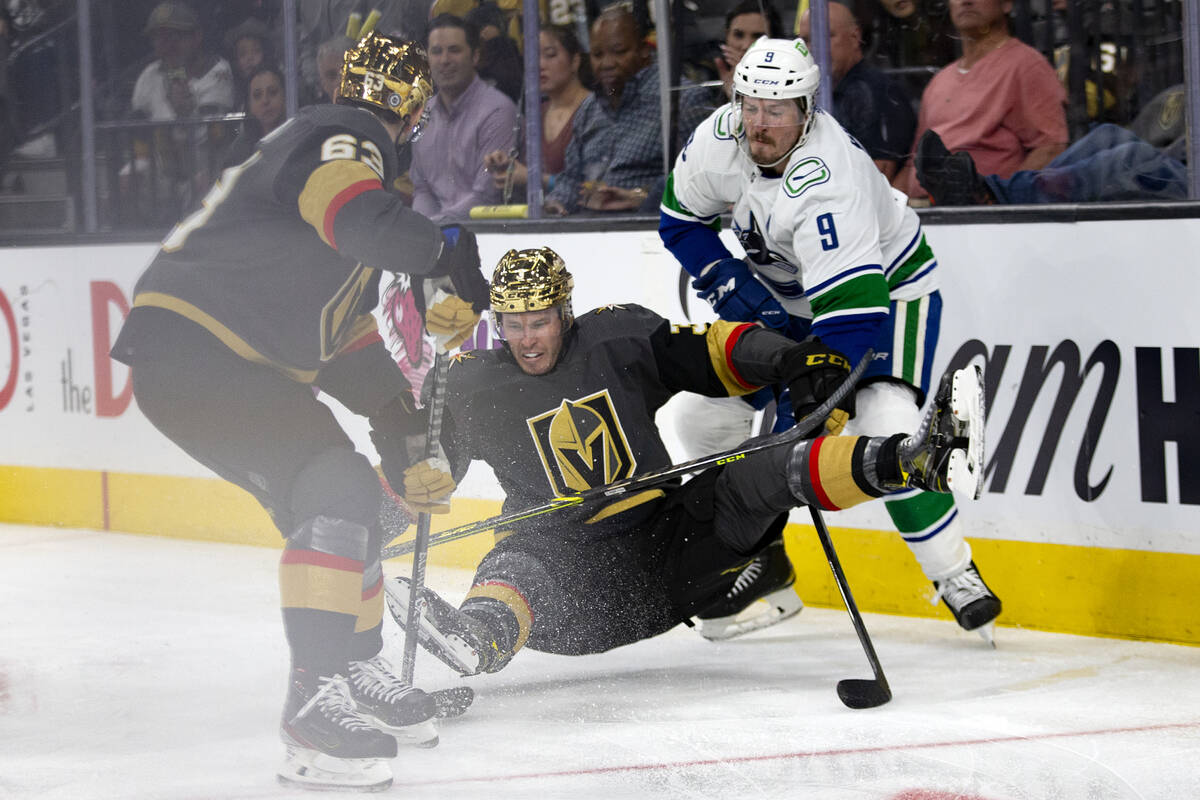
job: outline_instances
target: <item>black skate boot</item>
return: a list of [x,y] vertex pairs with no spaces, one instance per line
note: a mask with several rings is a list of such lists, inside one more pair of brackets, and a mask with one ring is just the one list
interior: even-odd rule
[[366,660],[351,662],[349,668],[349,689],[358,711],[370,720],[381,730],[395,737],[398,743],[415,745],[421,747],[434,747],[438,742],[438,735],[434,719],[437,714],[437,705],[429,694],[406,683],[393,673],[391,666],[380,654]]
[[277,773],[279,782],[311,789],[370,791],[382,791],[392,784],[392,774],[386,760],[397,756],[396,740],[372,726],[355,708],[346,679],[340,676],[311,679],[298,670],[290,685],[279,730],[287,751],[284,764]]
[[983,580],[973,560],[965,569],[953,576],[934,582],[937,595],[934,602],[939,598],[949,608],[959,625],[965,630],[978,632],[990,644],[995,645],[992,633],[993,623],[1001,612],[1002,606],[1000,599],[994,594]]
[[944,376],[933,402],[918,431],[900,442],[898,452],[903,479],[901,486],[943,493],[955,491],[977,500],[983,489],[984,455],[984,426],[985,422],[982,375],[978,367],[969,367]]
[[[698,633],[710,641],[726,640],[777,624],[799,613],[804,607],[794,588],[795,573],[785,551],[783,541],[779,540],[770,544],[743,569],[724,598],[698,615]],[[740,619],[741,614],[759,600],[765,601],[765,605],[759,613]]]
[[[461,612],[425,586],[417,601],[421,605],[418,626],[418,642],[424,649],[463,676],[497,671],[507,663],[513,653],[500,649],[495,636],[484,622]],[[407,622],[410,592],[410,583],[405,577],[394,577],[385,580],[385,595],[388,608],[400,628],[404,630]]]
[[978,174],[972,157],[965,151],[951,153],[937,133],[928,129],[918,141],[914,160],[918,181],[930,195],[934,205],[941,207],[995,204],[996,198],[984,179]]

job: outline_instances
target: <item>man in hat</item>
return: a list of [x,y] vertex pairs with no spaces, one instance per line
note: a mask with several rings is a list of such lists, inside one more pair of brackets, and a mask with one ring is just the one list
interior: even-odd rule
[[233,76],[229,62],[204,50],[202,33],[196,13],[185,3],[169,0],[154,7],[143,31],[152,43],[156,59],[143,70],[135,83],[131,104],[132,111],[151,120],[171,120],[199,115],[229,112],[233,106]]

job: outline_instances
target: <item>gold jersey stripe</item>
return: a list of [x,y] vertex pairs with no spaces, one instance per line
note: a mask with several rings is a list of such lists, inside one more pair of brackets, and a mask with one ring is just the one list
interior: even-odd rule
[[322,164],[310,174],[298,198],[298,206],[302,218],[311,225],[326,244],[336,248],[332,232],[333,217],[345,201],[339,199],[342,193],[358,184],[374,183],[375,187],[382,188],[379,177],[371,168],[361,161],[345,159],[337,159]]
[[607,505],[594,515],[586,520],[586,524],[594,523],[608,518],[649,501],[665,496],[665,491],[654,489],[641,492]]
[[730,396],[737,396],[747,394],[760,388],[745,381],[736,371],[732,363],[732,349],[737,340],[744,332],[753,326],[749,323],[719,320],[709,325],[706,335],[706,343],[710,361],[718,377]]
[[362,574],[350,571],[338,570],[301,563],[289,563],[280,565],[280,580],[281,604],[283,608],[294,608],[311,609],[358,616],[363,608],[362,595]]
[[532,612],[524,596],[513,587],[499,582],[490,582],[479,585],[475,585],[467,592],[466,599],[477,597],[489,598],[502,603],[512,611],[518,622],[519,630],[517,641],[513,649],[514,653],[523,647],[530,635],[533,622]]
[[174,312],[196,323],[210,332],[235,353],[248,361],[271,367],[299,382],[310,383],[316,379],[318,371],[296,369],[276,363],[257,351],[229,328],[206,312],[185,300],[159,292],[142,292],[135,297],[133,307],[156,307]]

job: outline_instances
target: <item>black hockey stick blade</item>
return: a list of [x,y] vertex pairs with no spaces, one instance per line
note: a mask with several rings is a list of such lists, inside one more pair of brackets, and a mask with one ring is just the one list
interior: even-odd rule
[[892,693],[887,684],[874,679],[843,679],[837,683],[837,692],[840,700],[848,707],[854,709],[874,708],[885,704],[892,699]]
[[460,716],[466,712],[474,700],[475,692],[471,687],[463,685],[433,691],[429,693],[435,702],[436,710],[436,718],[441,719],[452,718]]
[[[434,546],[467,537],[499,527],[600,499],[608,499],[641,491],[671,479],[741,459],[758,452],[798,441],[811,434],[855,387],[859,378],[871,362],[875,351],[868,349],[851,372],[830,396],[817,408],[799,420],[788,430],[751,440],[740,447],[641,474],[580,492],[552,498],[544,503],[440,531],[431,535],[428,544]],[[412,552],[413,542],[401,542],[385,547],[381,555],[384,560]],[[395,537],[403,531],[385,531]]]

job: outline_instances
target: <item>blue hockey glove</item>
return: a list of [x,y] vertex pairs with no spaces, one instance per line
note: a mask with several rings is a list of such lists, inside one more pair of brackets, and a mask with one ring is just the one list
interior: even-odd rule
[[760,321],[770,328],[782,331],[788,324],[788,314],[776,298],[751,273],[745,262],[741,259],[727,258],[715,262],[704,268],[692,284],[698,295],[709,303],[721,319],[732,321]]

